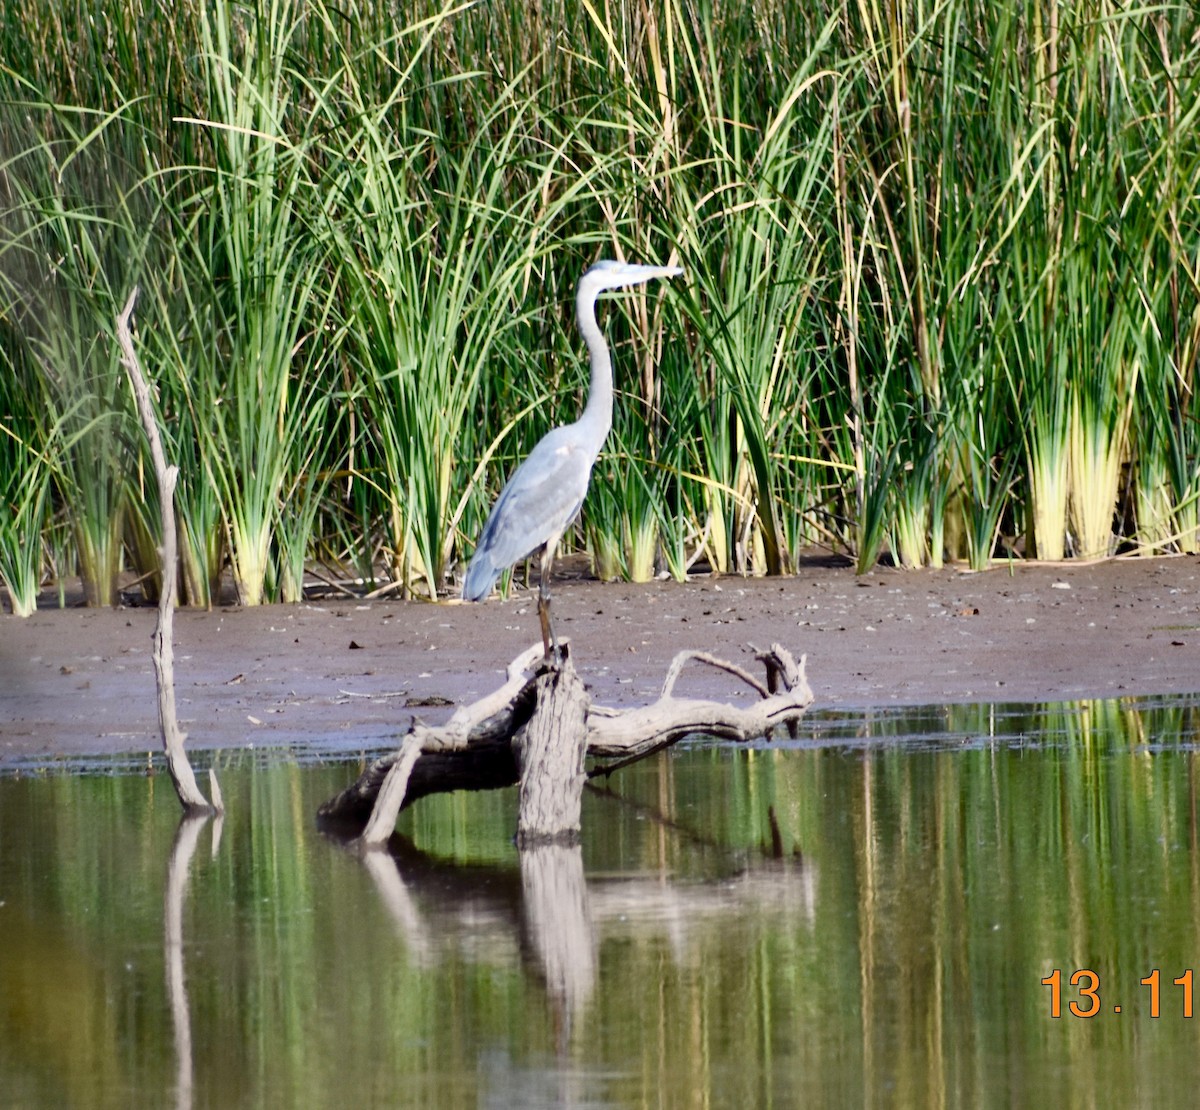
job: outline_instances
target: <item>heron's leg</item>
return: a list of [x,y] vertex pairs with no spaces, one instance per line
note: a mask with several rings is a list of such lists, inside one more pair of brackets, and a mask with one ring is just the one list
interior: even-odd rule
[[544,655],[547,660],[557,655],[559,650],[557,640],[554,634],[550,618],[550,599],[548,594],[539,588],[538,610],[544,647]]
[[558,659],[560,655],[559,645],[552,627],[550,612],[551,601],[549,583],[556,544],[549,544],[544,548],[541,558],[539,586],[538,613],[542,631],[545,659]]

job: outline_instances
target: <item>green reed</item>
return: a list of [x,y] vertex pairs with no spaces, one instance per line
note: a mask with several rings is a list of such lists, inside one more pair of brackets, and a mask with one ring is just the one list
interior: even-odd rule
[[446,139],[410,117],[409,96],[441,105],[449,94],[440,84],[423,85],[414,64],[432,41],[429,33],[413,41],[404,79],[392,100],[377,105],[360,85],[342,91],[353,130],[330,134],[322,156],[331,170],[322,185],[330,191],[329,232],[341,261],[341,352],[360,398],[364,422],[359,473],[379,494],[392,574],[406,592],[418,583],[430,597],[444,588],[476,459],[488,443],[472,421],[484,381],[493,366],[526,373],[538,343],[536,321],[546,249],[562,199],[547,200],[547,192],[559,189],[561,152],[553,148],[531,155],[524,150],[534,106],[510,86],[491,104],[477,103],[476,131],[464,147],[446,148]]
[[43,569],[43,531],[49,506],[53,459],[59,453],[55,435],[46,435],[29,403],[30,375],[15,357],[17,353],[16,345],[0,345],[0,580],[7,589],[12,613],[26,617],[36,610]]
[[30,441],[28,484],[36,488],[43,468],[49,473],[74,535],[76,564],[89,604],[115,604],[118,575],[122,565],[128,477],[126,427],[130,401],[112,335],[120,286],[136,282],[147,239],[131,196],[133,176],[114,118],[91,110],[62,110],[26,98],[21,105],[6,105],[0,124],[10,156],[4,167],[4,235],[0,242],[0,315],[6,323],[6,365],[23,365],[24,405],[39,436]]
[[242,601],[300,597],[305,563],[318,551],[427,595],[447,593],[503,477],[550,423],[575,417],[585,376],[570,301],[578,272],[603,253],[683,265],[686,278],[605,307],[620,392],[603,493],[590,499],[569,546],[586,541],[601,573],[642,578],[662,567],[679,576],[701,559],[716,572],[784,573],[812,542],[849,552],[864,571],[885,554],[903,565],[987,564],[1001,539],[1041,558],[1197,548],[1200,416],[1193,383],[1200,342],[1200,40],[1193,6],[965,0],[926,5],[756,3],[695,9],[673,0],[591,3],[425,4],[400,24],[374,0],[336,11],[320,3],[182,4],[169,20],[143,0],[102,11],[21,0],[0,14],[0,335],[7,366],[26,359],[41,406],[35,434],[17,430],[20,491],[53,477],[46,519],[70,519],[89,599],[111,602],[118,569],[154,575],[152,512],[111,337],[111,318],[134,281],[143,286],[138,328],[180,474],[180,548],[187,600],[211,603],[226,560]]
[[[333,399],[322,374],[328,355],[325,338],[330,296],[323,282],[325,260],[320,242],[295,232],[306,216],[310,150],[307,127],[289,130],[302,90],[289,58],[303,26],[299,7],[283,3],[243,20],[233,6],[218,2],[201,23],[206,116],[194,125],[208,130],[214,166],[200,175],[195,199],[200,258],[207,262],[226,347],[217,378],[209,383],[208,420],[200,429],[206,444],[206,469],[220,496],[234,581],[242,604],[258,604],[274,586],[290,601],[300,596],[293,565],[272,548],[281,541],[282,507],[308,491],[314,454],[323,449],[327,411]],[[302,513],[289,519],[302,525],[312,517]]]

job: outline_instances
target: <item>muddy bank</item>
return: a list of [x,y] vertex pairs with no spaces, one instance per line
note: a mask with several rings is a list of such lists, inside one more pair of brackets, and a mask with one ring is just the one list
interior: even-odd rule
[[[1074,566],[1013,565],[974,575],[955,570],[908,572],[884,567],[859,578],[848,568],[817,559],[788,579],[702,578],[635,586],[573,579],[555,585],[556,630],[573,642],[575,663],[597,701],[619,706],[654,699],[674,652],[693,647],[745,662],[750,648],[777,642],[806,655],[817,709],[967,702],[1022,702],[1200,691],[1200,558],[1180,557]],[[506,663],[539,637],[534,595],[518,590],[511,599],[474,605],[392,601],[319,600],[301,606],[177,613],[176,670],[179,714],[193,748],[284,745],[323,750],[375,749],[406,727],[414,713],[431,722],[498,685]],[[0,616],[0,767],[22,759],[158,749],[150,642],[156,612],[140,608],[43,610],[27,620]],[[679,693],[740,697],[735,680],[706,669],[680,682]]]

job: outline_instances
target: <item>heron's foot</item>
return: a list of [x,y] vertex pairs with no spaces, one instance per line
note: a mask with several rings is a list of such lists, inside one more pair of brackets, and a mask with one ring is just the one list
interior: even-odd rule
[[548,593],[542,589],[539,593],[538,612],[544,649],[543,665],[553,665],[556,669],[560,666],[565,655],[553,630],[550,613],[550,598]]
[[550,642],[544,644],[544,653],[542,663],[543,670],[561,670],[569,655],[569,641],[564,641],[560,644],[556,638],[552,638]]

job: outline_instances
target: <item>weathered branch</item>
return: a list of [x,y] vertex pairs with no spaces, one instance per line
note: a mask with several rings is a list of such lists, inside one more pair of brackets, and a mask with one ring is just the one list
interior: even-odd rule
[[388,770],[378,793],[370,819],[362,835],[362,842],[368,846],[380,845],[388,840],[394,830],[396,820],[405,797],[412,769],[422,751],[420,733],[410,732],[403,740],[397,757]]
[[[387,801],[389,808],[395,803],[396,812],[427,794],[459,789],[476,790],[512,785],[518,782],[518,769],[511,739],[531,717],[534,706],[533,678],[526,673],[543,654],[542,644],[529,648],[509,664],[505,685],[471,705],[458,707],[444,726],[432,727],[415,720],[406,737],[410,749],[417,746],[421,758],[411,765],[402,793],[396,786]],[[405,750],[403,743],[399,750],[373,762],[355,783],[321,807],[320,816],[328,822],[359,825],[368,820],[376,806],[376,800],[394,764],[401,759]],[[364,845],[377,845],[390,836],[396,815],[389,824],[384,812],[363,835]]]
[[568,657],[560,666],[546,669],[537,677],[535,686],[536,710],[520,738],[515,738],[520,769],[517,842],[522,847],[552,843],[563,845],[577,842],[579,833],[587,737],[587,713],[590,699]]
[[662,694],[664,698],[672,696],[675,684],[686,663],[690,661],[701,662],[739,678],[762,696],[768,696],[769,690],[742,668],[705,652],[688,650],[678,653],[672,662],[665,681]]
[[173,618],[177,589],[177,549],[174,495],[179,467],[167,464],[149,392],[132,340],[130,321],[138,290],[134,287],[117,321],[117,335],[144,429],[149,441],[152,461],[158,485],[163,534],[162,559],[162,586],[153,643],[153,662],[155,667],[160,725],[170,775],[181,803],[188,812],[221,812],[220,793],[214,773],[209,771],[215,805],[210,805],[198,786],[184,747],[186,738],[177,721],[173,669]]
[[[516,784],[528,762],[531,721],[548,726],[541,743],[557,745],[558,767],[544,780],[565,797],[579,771],[570,750],[576,740],[594,763],[588,775],[607,774],[697,732],[743,743],[770,734],[776,727],[794,726],[814,699],[804,673],[805,656],[798,663],[778,644],[755,655],[767,673],[765,685],[738,666],[702,652],[679,652],[669,668],[663,695],[651,705],[620,711],[582,701],[569,711],[554,699],[555,682],[543,681],[558,674],[553,668],[528,672],[542,653],[540,644],[530,648],[511,663],[505,685],[471,705],[459,708],[444,726],[414,723],[398,751],[376,760],[355,783],[320,808],[319,817],[327,824],[349,823],[360,827],[371,818],[363,842],[375,846],[389,838],[400,810],[426,794],[461,789],[488,789]],[[759,697],[746,705],[674,697],[673,690],[681,669],[689,660],[715,667],[742,679]],[[561,832],[577,827],[577,812],[568,801],[551,824]],[[532,784],[523,780],[522,797],[523,801]]]

